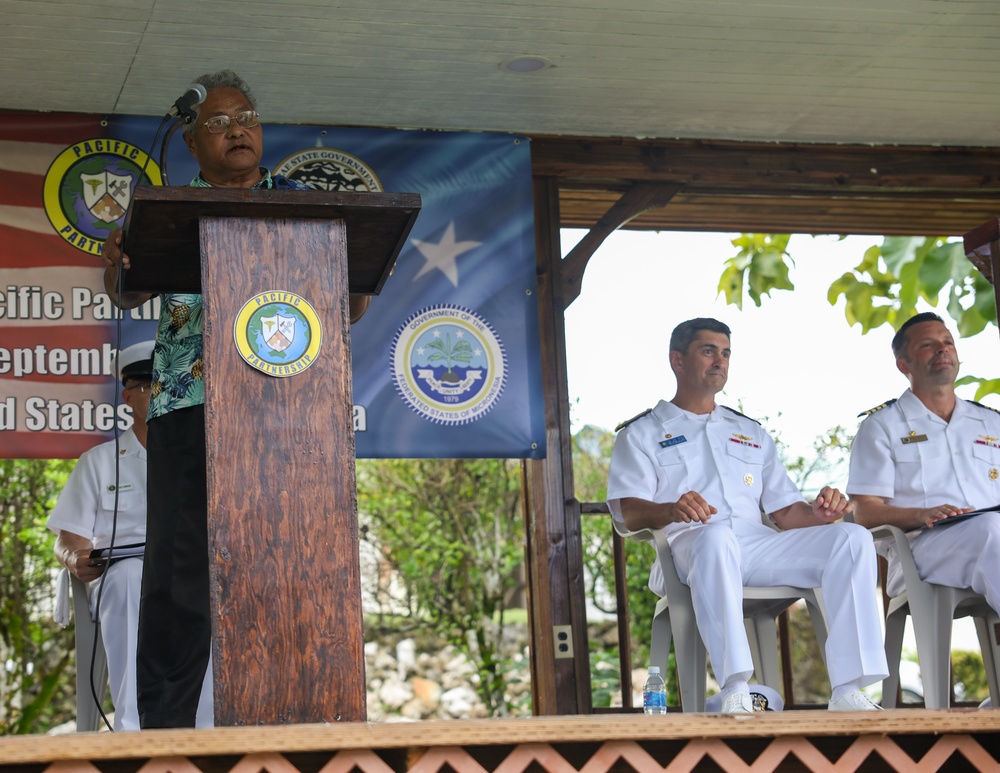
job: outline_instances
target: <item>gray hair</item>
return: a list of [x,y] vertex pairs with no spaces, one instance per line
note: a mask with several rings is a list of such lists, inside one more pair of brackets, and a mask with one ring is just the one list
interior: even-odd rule
[[[257,106],[256,98],[249,84],[230,68],[212,73],[207,73],[200,76],[193,81],[202,85],[207,92],[220,88],[234,88],[240,91],[250,104],[252,108],[256,110]],[[197,125],[195,121],[184,124],[183,131],[189,134],[195,131]],[[194,109],[199,112],[200,105]]]

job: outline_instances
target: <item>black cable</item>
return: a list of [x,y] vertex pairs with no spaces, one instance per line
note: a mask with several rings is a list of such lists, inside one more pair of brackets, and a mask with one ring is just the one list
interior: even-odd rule
[[168,178],[168,164],[167,151],[171,140],[178,129],[189,121],[178,118],[171,126],[165,135],[161,145],[160,158],[159,162],[163,186],[167,186],[170,184]]

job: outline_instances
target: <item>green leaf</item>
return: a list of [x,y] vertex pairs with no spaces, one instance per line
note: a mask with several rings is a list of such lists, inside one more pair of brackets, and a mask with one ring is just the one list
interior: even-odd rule
[[724,294],[727,303],[742,310],[743,290],[759,308],[763,296],[776,289],[788,290],[795,289],[789,274],[789,265],[792,261],[786,252],[790,234],[743,234],[731,243],[740,249],[738,254],[725,262],[718,289],[719,294]]
[[[901,306],[910,308],[914,308],[918,299],[923,295],[923,288],[920,282],[919,273],[920,265],[914,262],[904,263],[899,272],[899,298]],[[936,303],[936,300],[931,304]]]
[[986,320],[990,322],[997,323],[997,318],[996,297],[994,287],[977,270],[972,281],[974,296],[973,304],[979,314]]
[[731,305],[735,305],[738,309],[742,309],[743,287],[743,271],[735,266],[735,259],[730,259],[725,262],[725,267],[719,281],[718,290],[719,294],[724,294],[727,304]]
[[987,320],[979,313],[977,308],[974,306],[965,310],[958,321],[958,329],[961,337],[969,337],[977,334],[983,330],[987,324]]
[[975,394],[974,400],[979,401],[984,397],[991,394],[1000,394],[1000,379],[989,379],[973,376],[965,376],[956,381],[956,386],[962,386],[972,384],[977,384],[977,390]]
[[854,274],[847,272],[833,282],[828,290],[827,297],[829,304],[834,306],[841,295],[848,295],[852,288],[858,284],[858,279]]
[[948,246],[942,246],[927,253],[919,267],[918,278],[923,285],[927,294],[935,298],[935,304],[937,296],[947,283],[953,280],[953,250]]
[[889,272],[898,275],[903,265],[914,260],[916,247],[922,241],[920,237],[886,237],[881,247],[881,256]]
[[881,248],[877,245],[873,245],[864,252],[862,262],[854,270],[860,272],[877,270],[882,253]]

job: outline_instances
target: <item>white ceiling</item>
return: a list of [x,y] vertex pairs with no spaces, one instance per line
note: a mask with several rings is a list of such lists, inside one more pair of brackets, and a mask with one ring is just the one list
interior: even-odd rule
[[[0,0],[3,36],[0,48],[0,109],[160,115],[199,73],[231,66],[252,83],[265,121],[357,126],[499,131],[532,134],[897,144],[1000,145],[1000,1],[949,0],[272,0]],[[531,74],[510,74],[499,63],[521,54],[544,57],[553,66]]]

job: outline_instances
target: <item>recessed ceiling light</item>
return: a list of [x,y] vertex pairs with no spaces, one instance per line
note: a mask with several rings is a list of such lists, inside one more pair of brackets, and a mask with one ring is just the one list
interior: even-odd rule
[[549,61],[541,57],[535,56],[519,56],[502,61],[499,66],[501,70],[512,73],[519,74],[527,74],[537,72],[554,66]]

